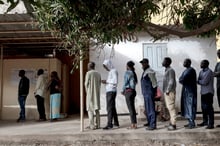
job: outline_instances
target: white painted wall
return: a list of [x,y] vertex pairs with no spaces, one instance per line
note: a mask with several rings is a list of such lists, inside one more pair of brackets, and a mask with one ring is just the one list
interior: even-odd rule
[[[130,60],[134,60],[137,74],[139,81],[141,76],[142,72],[141,64],[139,62],[143,57],[143,43],[152,43],[152,38],[145,34],[140,34],[139,37],[138,42],[132,43],[134,42],[119,43],[121,44],[116,45],[114,50],[109,46],[100,52],[100,50],[98,51],[90,50],[90,61],[94,61],[96,64],[96,68],[101,74],[104,80],[107,76],[107,71],[105,71],[102,65],[104,59],[109,59],[112,52],[113,54],[112,61],[115,67],[119,73],[119,79],[118,92],[116,100],[117,108],[118,113],[128,113],[127,107],[124,96],[120,94],[122,87],[123,81],[123,77],[126,67],[126,62]],[[192,62],[192,66],[196,69],[198,75],[200,68],[200,61],[203,59],[208,59],[210,62],[210,68],[213,70],[216,62],[216,41],[215,37],[211,38],[199,38],[193,37],[181,39],[172,37],[167,41],[158,41],[154,43],[167,43],[168,52],[168,56],[172,58],[173,61],[172,66],[176,72],[176,77],[177,81],[179,77],[184,69],[182,65],[185,58],[191,58]],[[137,86],[136,107],[138,112],[138,107],[143,106],[144,102],[143,103],[143,98],[141,92],[140,83],[139,82]],[[106,86],[102,85],[101,96],[101,114],[106,114],[106,108],[105,87]],[[177,83],[177,91],[176,102],[177,110],[180,111],[180,98],[181,84]],[[199,91],[200,89],[198,85],[198,111],[201,111],[200,104],[200,96]],[[216,95],[215,97],[214,104],[215,110],[219,110],[217,104]],[[161,83],[162,79],[158,77],[158,82]],[[157,71],[157,76],[159,77],[163,76],[158,73]]]

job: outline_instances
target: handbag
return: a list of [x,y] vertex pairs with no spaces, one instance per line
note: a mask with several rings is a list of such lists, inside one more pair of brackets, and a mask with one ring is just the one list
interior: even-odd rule
[[155,97],[155,101],[160,101],[160,99],[162,96],[162,92],[159,87],[157,87]]

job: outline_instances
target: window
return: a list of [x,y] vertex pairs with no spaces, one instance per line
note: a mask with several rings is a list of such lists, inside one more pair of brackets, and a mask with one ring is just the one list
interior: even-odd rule
[[167,45],[164,43],[144,43],[143,46],[143,56],[144,58],[148,58],[150,66],[156,71],[161,72],[163,72],[164,68],[163,70],[162,64],[163,58],[167,56]]

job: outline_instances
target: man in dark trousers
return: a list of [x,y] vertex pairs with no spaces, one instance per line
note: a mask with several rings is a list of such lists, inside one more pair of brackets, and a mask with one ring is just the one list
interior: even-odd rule
[[214,78],[213,76],[213,72],[209,67],[209,61],[207,60],[202,60],[200,66],[202,70],[200,71],[198,79],[198,83],[201,87],[201,92],[200,90],[201,96],[201,105],[203,117],[203,122],[199,124],[196,125],[198,126],[207,126],[206,129],[213,129],[214,127],[214,110],[213,105],[214,87],[213,82]]
[[45,107],[44,103],[46,95],[46,89],[48,80],[47,82],[47,77],[48,76],[44,75],[44,71],[43,69],[39,69],[37,73],[38,76],[35,89],[34,93],[37,103],[37,107],[39,115],[39,121],[46,121]]
[[181,103],[181,115],[187,119],[188,119],[188,124],[183,126],[188,129],[196,128],[195,127],[195,123],[197,104],[197,78],[195,69],[191,67],[191,60],[187,58],[187,59],[184,60],[183,66],[186,68],[183,72],[179,79],[179,83],[182,84],[182,88]]
[[25,113],[25,105],[27,96],[29,92],[29,85],[30,87],[29,79],[25,76],[25,72],[24,70],[20,70],[19,73],[19,77],[21,78],[19,83],[18,90],[18,100],[20,107],[20,115],[18,119],[17,118],[17,122],[22,122],[26,120]]
[[[218,104],[220,108],[220,64],[219,60],[216,64],[214,71],[214,78],[215,76],[217,80],[216,85],[216,89],[217,93],[216,91],[217,94]],[[216,51],[218,52],[217,53],[218,59],[220,59],[220,49]],[[215,127],[220,127],[220,125],[218,125]]]

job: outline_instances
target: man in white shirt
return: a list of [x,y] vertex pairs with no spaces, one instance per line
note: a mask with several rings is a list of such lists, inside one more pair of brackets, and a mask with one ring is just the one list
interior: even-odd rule
[[47,82],[47,78],[44,74],[44,70],[43,69],[39,69],[37,73],[38,76],[36,85],[35,89],[34,94],[36,98],[37,104],[37,108],[39,115],[39,121],[46,121],[45,107],[44,103],[44,99],[46,96],[46,90]]
[[103,63],[103,67],[109,72],[108,75],[107,80],[102,80],[102,83],[105,84],[106,84],[106,93],[107,111],[107,115],[108,119],[107,126],[102,129],[104,130],[108,130],[113,128],[112,120],[114,119],[114,126],[119,127],[118,117],[115,105],[115,100],[117,93],[118,76],[118,72],[117,71],[113,66],[112,62],[109,60],[105,60]]

